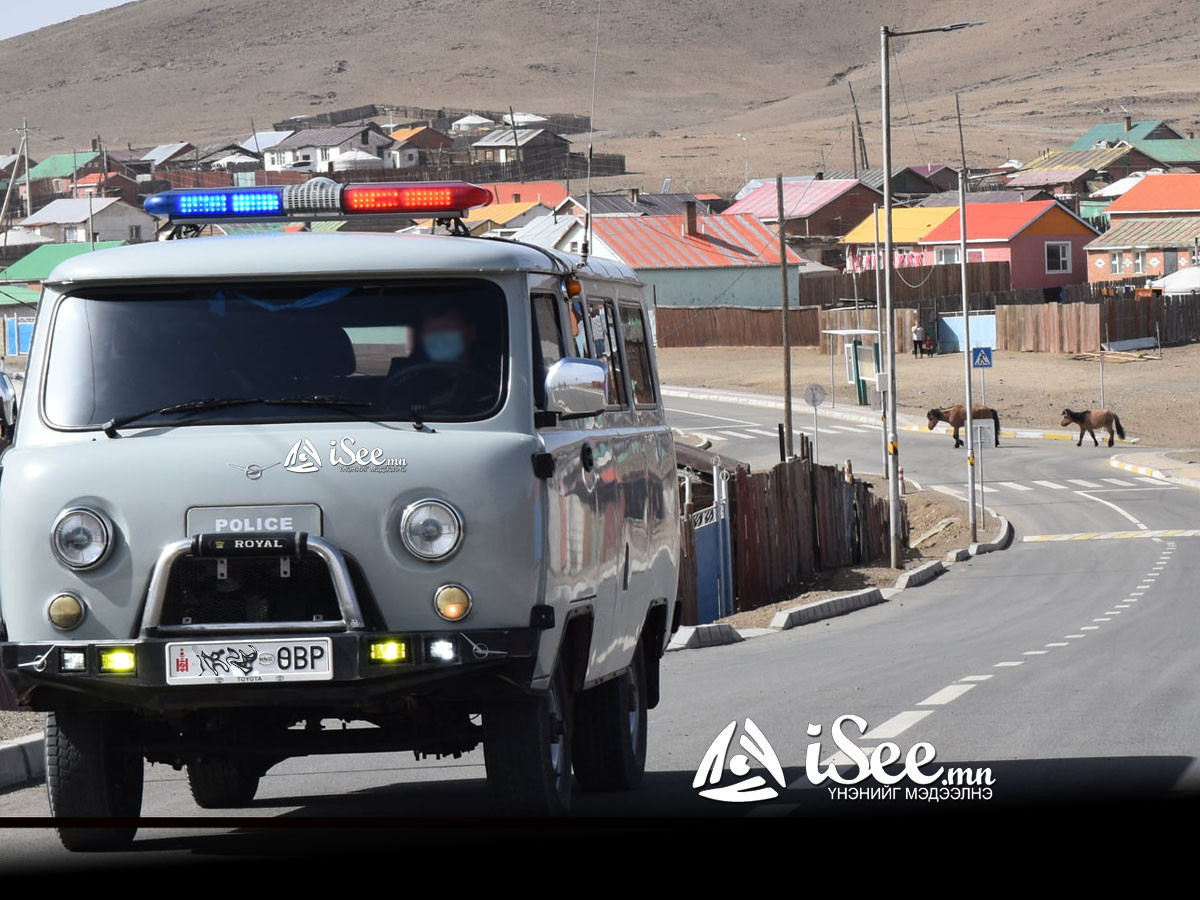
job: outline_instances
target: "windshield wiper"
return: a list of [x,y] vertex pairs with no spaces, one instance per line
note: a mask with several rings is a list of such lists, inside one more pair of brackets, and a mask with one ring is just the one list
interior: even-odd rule
[[117,429],[145,417],[156,414],[164,415],[264,402],[263,398],[250,398],[213,398],[193,400],[182,403],[146,410],[140,412],[112,418],[102,426],[104,433],[111,438],[117,437]]
[[261,402],[268,405],[308,405],[342,407],[366,407],[372,405],[368,402],[333,396],[317,395],[296,397],[267,399]]

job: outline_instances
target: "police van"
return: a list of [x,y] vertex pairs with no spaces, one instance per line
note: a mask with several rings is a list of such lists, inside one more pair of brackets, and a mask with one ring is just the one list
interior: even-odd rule
[[[572,790],[628,790],[639,784],[645,765],[647,711],[659,702],[659,661],[678,621],[679,510],[672,435],[664,420],[644,288],[625,265],[465,234],[336,233],[312,231],[168,240],[84,254],[58,266],[43,289],[20,407],[0,405],[14,441],[0,459],[0,661],[21,702],[46,713],[46,765],[51,811],[72,850],[118,846],[132,839],[142,802],[143,760],[185,768],[194,800],[205,809],[248,805],[269,768],[290,756],[411,749],[419,756],[458,756],[482,744],[491,799],[501,813],[552,815],[568,811]],[[300,186],[165,192],[145,201],[174,238],[198,234],[207,224],[391,216],[435,218],[459,233],[466,210],[491,201],[488,190],[464,183],[337,184],[320,177]],[[117,826],[88,828],[76,820],[108,818]]]

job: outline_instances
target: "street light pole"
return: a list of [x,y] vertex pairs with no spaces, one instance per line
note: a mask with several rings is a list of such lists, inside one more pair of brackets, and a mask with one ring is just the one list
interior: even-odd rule
[[738,133],[737,137],[743,141],[744,145],[744,184],[748,184],[750,178],[749,169],[748,140],[743,133]]
[[887,421],[889,504],[890,561],[893,568],[901,568],[898,469],[898,438],[896,416],[895,327],[892,299],[893,259],[892,216],[892,185],[889,38],[894,37],[959,30],[984,22],[965,22],[931,28],[906,31],[893,30],[886,26],[881,26],[880,36],[881,70],[883,168],[884,186],[884,275],[885,316],[888,324],[887,359]]

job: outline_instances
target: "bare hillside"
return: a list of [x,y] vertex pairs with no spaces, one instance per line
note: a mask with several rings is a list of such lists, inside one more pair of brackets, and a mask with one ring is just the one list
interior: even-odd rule
[[[599,149],[624,152],[649,186],[670,174],[677,189],[731,186],[741,181],[747,148],[752,175],[809,169],[850,167],[848,78],[855,82],[873,163],[879,157],[879,28],[882,19],[905,30],[977,18],[991,24],[958,32],[897,39],[893,75],[896,160],[937,162],[957,153],[952,94],[962,93],[969,153],[979,158],[1025,157],[1072,139],[1094,120],[1116,120],[1124,104],[1136,118],[1167,118],[1184,131],[1200,122],[1200,97],[1195,89],[1196,27],[1180,27],[1177,4],[1148,0],[1135,8],[1110,0],[1058,0],[1016,9],[976,0],[930,0],[912,3],[649,0],[636,3],[602,3],[597,118]],[[595,0],[345,0],[325,6],[299,0],[141,0],[0,42],[0,124],[13,128],[24,115],[38,128],[32,147],[35,157],[73,148],[99,133],[112,145],[238,137],[288,116],[371,103],[588,113],[597,7]]]

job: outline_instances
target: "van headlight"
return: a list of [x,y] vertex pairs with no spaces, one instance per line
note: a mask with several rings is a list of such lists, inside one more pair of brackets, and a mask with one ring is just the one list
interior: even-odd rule
[[456,551],[460,545],[464,529],[463,518],[453,506],[441,500],[426,499],[410,504],[403,513],[400,524],[401,538],[406,548],[414,555],[421,559],[430,561],[444,559]]
[[99,565],[107,559],[112,547],[113,526],[110,519],[102,513],[88,507],[74,507],[62,511],[52,525],[51,542],[53,551],[60,562],[72,569],[88,569]]

